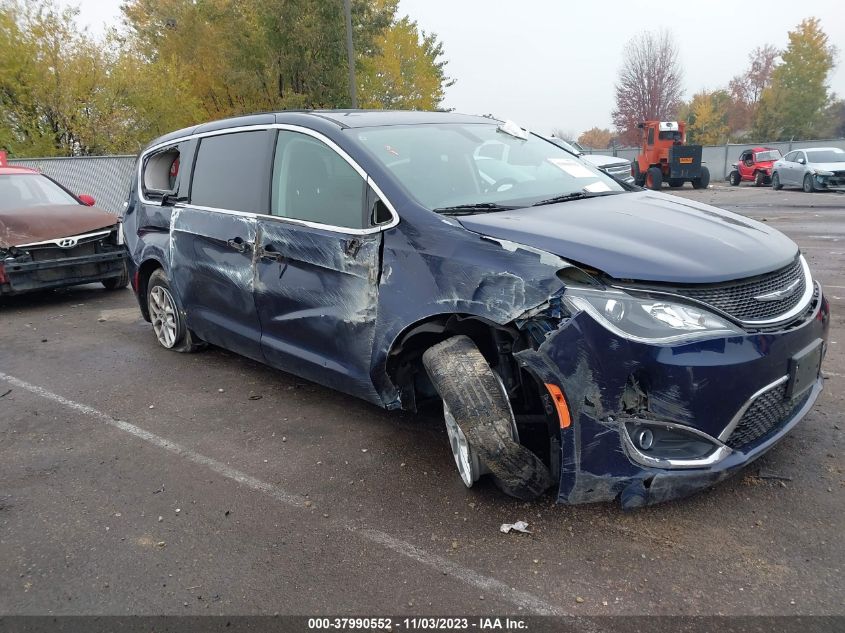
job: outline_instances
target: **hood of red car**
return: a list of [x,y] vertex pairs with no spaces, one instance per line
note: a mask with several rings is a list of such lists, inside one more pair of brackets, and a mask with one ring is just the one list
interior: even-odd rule
[[117,223],[117,217],[99,208],[80,205],[47,205],[42,206],[0,211],[0,248],[6,248],[83,234],[112,226]]

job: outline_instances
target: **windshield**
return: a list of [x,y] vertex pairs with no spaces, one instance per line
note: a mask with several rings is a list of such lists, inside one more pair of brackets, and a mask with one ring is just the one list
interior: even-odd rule
[[34,173],[32,174],[0,175],[0,210],[8,210],[51,205],[76,205],[80,203],[55,183],[46,177]]
[[619,193],[627,190],[618,182],[549,141],[532,134],[523,139],[499,130],[497,123],[479,124],[411,125],[353,129],[349,130],[374,158],[395,176],[408,192],[424,207],[435,210],[464,205],[485,205],[487,209],[523,207],[555,197],[578,193],[589,194]]
[[758,162],[771,161],[775,161],[781,158],[782,156],[780,151],[776,149],[772,150],[769,150],[756,153],[756,159]]
[[826,163],[845,162],[845,151],[832,149],[830,150],[826,150],[806,151],[808,162],[815,163]]

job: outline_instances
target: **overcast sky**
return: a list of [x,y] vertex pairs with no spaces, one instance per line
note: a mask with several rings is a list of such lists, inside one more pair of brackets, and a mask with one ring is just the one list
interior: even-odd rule
[[[845,44],[845,0],[815,0],[809,3],[792,0],[693,2],[671,2],[660,5],[619,0],[604,1],[530,0],[400,0],[400,12],[410,15],[426,31],[437,33],[445,46],[448,74],[458,80],[448,91],[444,105],[465,113],[490,113],[546,134],[557,128],[577,134],[593,126],[611,127],[611,114],[614,104],[614,84],[625,43],[642,30],[666,28],[672,31],[679,45],[687,98],[697,91],[725,86],[732,76],[745,70],[749,51],[768,42],[785,48],[788,34],[804,17],[819,16],[831,42]],[[120,18],[118,0],[64,0],[65,4],[80,6],[80,21],[97,35]],[[839,64],[829,78],[830,89],[845,97],[845,49],[838,56]]]

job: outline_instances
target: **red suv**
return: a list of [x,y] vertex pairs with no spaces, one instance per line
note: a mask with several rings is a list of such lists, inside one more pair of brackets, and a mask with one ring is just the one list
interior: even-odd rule
[[782,157],[780,150],[772,148],[758,147],[743,151],[737,163],[732,164],[733,169],[727,177],[732,186],[737,186],[743,181],[754,182],[756,186],[770,185],[773,163]]

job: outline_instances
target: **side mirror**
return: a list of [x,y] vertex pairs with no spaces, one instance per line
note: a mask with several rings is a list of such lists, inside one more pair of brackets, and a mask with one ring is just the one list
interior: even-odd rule
[[798,158],[797,162],[802,165],[806,164],[806,162],[804,158]]
[[88,206],[95,206],[96,200],[91,196],[86,194],[78,195],[78,198],[83,205]]

